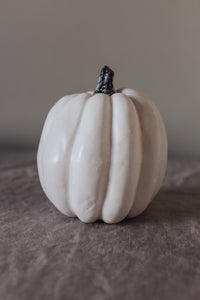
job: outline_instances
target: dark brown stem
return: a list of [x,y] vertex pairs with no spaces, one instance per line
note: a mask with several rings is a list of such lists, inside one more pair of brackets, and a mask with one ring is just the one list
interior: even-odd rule
[[115,93],[115,91],[113,85],[113,79],[114,73],[108,66],[104,66],[101,70],[100,76],[99,78],[97,87],[94,93],[94,94],[99,93],[103,93],[111,96],[111,95]]

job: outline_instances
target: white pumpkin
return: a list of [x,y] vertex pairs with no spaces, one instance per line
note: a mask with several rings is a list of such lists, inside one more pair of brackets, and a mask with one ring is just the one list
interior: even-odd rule
[[127,88],[115,92],[112,85],[113,72],[106,66],[102,69],[99,82],[95,93],[87,92],[64,97],[55,104],[48,114],[41,137],[37,157],[38,171],[41,184],[48,198],[62,213],[70,217],[77,216],[82,222],[93,222],[100,219],[108,223],[116,223],[127,217],[134,217],[143,212],[159,190],[165,174],[167,158],[167,142],[164,124],[158,111],[152,102],[143,94],[135,90]]

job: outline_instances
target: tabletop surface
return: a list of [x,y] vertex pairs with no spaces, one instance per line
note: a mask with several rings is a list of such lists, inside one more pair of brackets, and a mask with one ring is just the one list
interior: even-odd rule
[[145,212],[135,219],[127,220],[115,225],[109,225],[99,221],[93,224],[85,224],[74,218],[69,218],[58,212],[45,196],[39,184],[35,159],[36,155],[35,151],[1,150],[0,155],[0,300],[53,299],[135,299],[139,300],[154,299],[170,300],[177,299],[200,299],[200,160],[173,158],[169,159],[166,177],[161,190]]

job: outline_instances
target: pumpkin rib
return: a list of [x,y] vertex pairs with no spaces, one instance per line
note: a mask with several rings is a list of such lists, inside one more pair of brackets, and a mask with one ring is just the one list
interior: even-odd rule
[[[85,94],[85,98],[84,103],[81,109],[77,123],[74,131],[72,135],[71,143],[70,147],[71,146],[68,154],[69,160],[68,159],[69,167],[68,165],[65,169],[65,178],[68,179],[65,185],[66,202],[70,208],[71,212],[75,215],[76,215],[76,213],[73,209],[71,204],[71,200],[70,198],[68,186],[71,186],[69,185],[70,181],[70,169],[71,155],[73,150],[74,142],[75,144],[76,135],[78,131],[81,121],[82,117],[87,101],[91,96],[89,93],[83,93]],[[68,171],[68,176],[66,175],[67,173]],[[73,100],[76,101],[76,99]]]
[[160,164],[160,168],[159,173],[157,185],[155,188],[152,198],[152,199],[155,197],[159,190],[165,175],[167,159],[167,147],[168,149],[167,143],[167,139],[166,132],[164,127],[164,123],[163,122],[160,114],[157,108],[155,108],[160,125],[160,136],[162,141],[161,146],[162,144],[162,152]]
[[[48,190],[46,187],[46,179],[45,170],[46,168],[44,167],[45,157],[48,156],[48,143],[44,143],[45,138],[46,139],[48,140],[48,136],[50,133],[51,126],[52,126],[56,118],[60,113],[59,109],[61,105],[65,105],[69,103],[73,98],[79,94],[73,94],[71,95],[62,97],[51,109],[47,115],[40,140],[39,148],[37,156],[37,161],[38,167],[39,173],[39,177],[43,177],[43,180],[40,180],[41,183],[46,195],[50,199],[49,195]],[[40,161],[42,166],[43,167],[39,167],[40,165]],[[41,145],[45,144],[44,145],[44,146]]]
[[[43,164],[44,160],[43,156],[47,148],[47,146],[45,142],[44,141],[46,138],[50,128],[49,119],[51,118],[50,124],[51,123],[52,123],[55,118],[54,115],[55,110],[57,109],[58,105],[63,102],[65,97],[63,97],[59,100],[58,100],[56,104],[52,107],[48,113],[45,121],[40,139],[39,146],[37,154],[37,163],[39,171],[39,175],[40,181],[44,190],[46,195],[47,195],[47,191],[45,181],[44,171],[45,169]],[[40,163],[43,166],[41,167],[40,168]],[[72,96],[71,94],[70,96]]]
[[[158,117],[157,110],[157,109],[153,102],[151,102],[153,101],[149,102],[152,110],[157,121],[156,120],[157,124],[158,130],[159,131],[158,140],[160,144],[160,148],[159,146],[157,150],[158,152],[157,158],[158,157],[160,156],[160,160],[162,157],[162,140],[161,140],[162,138],[160,125],[160,121]],[[157,173],[157,179],[152,194],[147,203],[146,207],[148,206],[154,197],[156,195],[154,195],[156,187],[157,187],[160,173],[160,169],[161,167],[159,162],[159,167]]]
[[[98,217],[100,206],[104,199],[103,197],[107,179],[106,177],[109,164],[109,151],[105,151],[107,146],[107,150],[109,150],[111,146],[107,144],[107,140],[106,138],[108,134],[107,127],[109,126],[110,110],[109,96],[102,94],[97,94],[89,98],[85,107],[81,120],[79,128],[77,132],[71,156],[71,162],[70,166],[71,170],[70,183],[71,199],[73,199],[72,206],[75,213],[82,221],[87,223],[95,221]],[[78,158],[80,153],[80,159]],[[76,186],[80,188],[78,190]]]
[[[141,122],[143,130],[143,134],[144,146],[145,149],[143,159],[143,165],[141,171],[141,178],[139,182],[138,188],[133,206],[129,213],[128,217],[134,217],[138,215],[147,207],[149,203],[156,183],[155,176],[157,177],[157,163],[152,165],[151,160],[157,161],[158,149],[159,142],[158,137],[159,132],[157,128],[157,119],[153,108],[152,103],[145,95],[135,90],[129,89],[125,89],[120,92],[123,92],[129,96],[135,104],[141,117]],[[154,174],[150,175],[151,177],[146,178],[146,169],[148,165],[148,170],[150,173],[150,167],[154,169]],[[150,138],[149,126],[152,126],[156,131],[153,136]],[[149,155],[149,151],[154,156],[150,157]],[[148,140],[151,140],[151,143],[149,144]],[[152,143],[152,138],[155,140]],[[150,151],[149,146],[152,146]]]
[[140,126],[136,111],[129,98],[125,95],[115,93],[112,96],[113,109],[112,140],[110,179],[102,211],[102,219],[107,223],[114,223],[119,222],[127,216],[129,210],[132,205],[133,201],[132,193],[139,180],[138,171],[138,160],[141,161],[140,140]]
[[[64,152],[63,153],[63,157],[65,164],[63,164],[63,162],[61,167],[60,172],[63,172],[61,178],[60,178],[62,182],[61,184],[64,190],[63,201],[64,206],[61,210],[58,206],[58,201],[55,199],[53,203],[60,210],[65,214],[72,217],[76,215],[72,208],[70,200],[68,187],[69,185],[70,173],[70,169],[69,167],[70,163],[71,153],[74,141],[79,124],[79,120],[80,120],[87,100],[90,96],[90,95],[86,93],[82,93],[74,96],[72,103],[71,100],[67,102],[65,106],[62,111],[62,118],[64,122],[63,126],[69,127],[68,126],[66,120],[71,117],[75,120],[73,128],[71,123],[71,125],[67,135],[67,141],[68,139],[67,146]],[[74,112],[77,112],[77,103],[80,109],[79,112],[75,115],[74,116]],[[61,142],[62,140],[62,132],[60,137],[58,134],[58,138]],[[77,120],[74,119],[77,118]]]
[[134,205],[138,191],[138,188],[139,186],[142,173],[142,170],[144,162],[144,134],[143,134],[144,132],[142,124],[141,117],[138,109],[137,106],[131,98],[130,96],[129,98],[137,113],[140,126],[141,136],[141,151],[142,155],[140,171],[138,182],[136,189],[136,191],[134,195],[133,200],[132,206],[131,206],[127,215],[127,217],[128,217]]

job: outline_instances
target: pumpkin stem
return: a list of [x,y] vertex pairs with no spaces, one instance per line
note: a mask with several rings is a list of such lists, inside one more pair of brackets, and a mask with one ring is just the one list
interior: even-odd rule
[[98,93],[102,93],[106,94],[110,96],[115,93],[115,91],[113,85],[113,79],[114,73],[108,66],[104,66],[101,70],[100,76],[99,77],[98,84],[95,91],[94,90],[94,94]]

